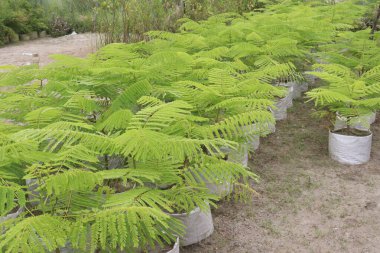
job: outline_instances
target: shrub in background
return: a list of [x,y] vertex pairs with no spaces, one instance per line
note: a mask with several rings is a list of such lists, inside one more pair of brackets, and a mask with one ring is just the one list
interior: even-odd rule
[[71,28],[67,21],[66,21],[61,17],[57,17],[53,19],[50,25],[50,27],[49,31],[51,35],[51,36],[56,37],[67,35],[71,30]]

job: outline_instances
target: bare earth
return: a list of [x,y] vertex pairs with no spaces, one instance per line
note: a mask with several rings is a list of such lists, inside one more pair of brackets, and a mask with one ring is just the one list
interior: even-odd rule
[[[262,139],[261,145],[250,166],[261,178],[261,182],[254,186],[259,195],[253,199],[253,203],[245,205],[226,202],[219,203],[219,209],[213,210],[215,227],[214,235],[197,245],[181,248],[182,253],[217,253],[290,252],[305,252],[316,253],[339,252],[375,253],[380,252],[380,131],[379,120],[371,127],[374,134],[371,162],[361,166],[344,166],[333,161],[327,156],[328,130],[324,127],[325,123],[310,116],[313,107],[300,101],[294,103],[286,121],[278,122],[276,133]],[[8,64],[25,65],[24,52],[39,53],[41,66],[51,62],[47,55],[59,53],[84,57],[95,49],[93,35],[82,34],[53,39],[47,38],[0,48],[0,65]]]
[[368,164],[359,166],[345,166],[331,160],[328,155],[328,130],[322,126],[326,123],[311,117],[312,106],[299,100],[291,110],[286,121],[278,122],[276,133],[263,139],[254,161],[250,163],[251,169],[261,176],[261,182],[254,187],[259,193],[251,205],[236,204],[224,202],[214,212],[215,233],[199,245],[183,248],[181,252],[207,253],[216,252],[221,253],[286,252],[335,253],[340,252],[380,253],[380,130],[379,121],[375,122],[372,129],[374,135],[371,160]]
[[83,57],[90,53],[94,52],[96,48],[96,38],[94,34],[85,33],[87,34],[83,34],[69,35],[57,38],[50,38],[50,37],[12,44],[4,47],[0,47],[0,65],[24,65],[31,60],[31,56],[22,55],[25,53],[39,53],[39,61],[40,65],[45,65],[53,60],[48,57],[52,54],[64,54]]

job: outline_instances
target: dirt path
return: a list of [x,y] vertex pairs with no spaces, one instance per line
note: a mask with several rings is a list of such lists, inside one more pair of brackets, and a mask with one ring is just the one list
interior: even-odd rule
[[31,56],[26,56],[22,53],[38,53],[40,65],[45,65],[52,61],[48,56],[52,54],[64,54],[83,57],[90,53],[94,52],[96,48],[96,38],[94,34],[90,34],[85,34],[69,35],[57,38],[50,38],[50,37],[38,39],[30,41],[16,43],[0,48],[0,65],[25,65],[29,61],[31,61]]
[[325,123],[311,117],[312,108],[311,104],[305,105],[302,101],[298,101],[291,110],[286,121],[278,122],[276,133],[263,139],[254,161],[249,166],[261,176],[261,182],[254,188],[261,194],[254,199],[252,205],[221,203],[219,209],[213,211],[215,228],[214,234],[199,245],[183,248],[182,253],[209,253],[216,252],[220,253],[287,252],[319,252],[323,253],[332,252],[370,252],[376,253],[380,252],[380,129],[379,122],[374,123],[373,128],[374,136],[371,161],[367,165],[357,166],[349,166],[341,165],[329,159],[327,147],[328,140],[327,131],[322,125]]

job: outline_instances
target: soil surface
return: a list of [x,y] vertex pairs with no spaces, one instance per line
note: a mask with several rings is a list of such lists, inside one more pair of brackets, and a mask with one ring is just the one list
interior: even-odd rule
[[357,252],[380,253],[380,128],[378,120],[372,126],[373,135],[372,158],[368,164],[357,166],[342,165],[330,159],[328,155],[328,133],[325,122],[311,117],[312,105],[297,100],[288,113],[288,120],[277,122],[275,133],[261,140],[260,147],[249,167],[261,177],[261,181],[254,186],[259,195],[253,199],[252,204],[240,204],[225,202],[219,203],[219,208],[213,211],[215,230],[212,236],[197,245],[182,248],[181,253],[214,253],[295,252],[336,253]]
[[11,44],[0,48],[0,65],[16,65],[20,66],[32,61],[32,56],[24,55],[23,54],[37,53],[39,56],[39,61],[40,65],[45,65],[53,60],[49,58],[49,55],[56,54],[64,54],[83,57],[90,53],[94,52],[97,47],[96,44],[96,37],[94,34],[87,33],[83,34],[69,35],[66,36],[55,38],[48,37],[39,39]]

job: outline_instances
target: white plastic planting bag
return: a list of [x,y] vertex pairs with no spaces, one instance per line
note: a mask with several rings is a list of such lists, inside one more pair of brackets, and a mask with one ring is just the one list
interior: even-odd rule
[[260,136],[256,135],[254,135],[247,143],[249,146],[250,150],[257,150],[259,148],[260,144]]
[[313,84],[319,79],[315,76],[310,74],[308,74],[304,72],[304,78],[306,79],[307,83]]
[[220,180],[217,182],[211,182],[207,180],[202,176],[205,184],[205,186],[209,191],[209,193],[216,195],[220,197],[224,197],[230,194],[231,193],[233,188],[232,184],[228,181],[224,180]]
[[178,253],[180,252],[179,248],[180,249],[179,243],[179,239],[178,237],[174,245],[172,250],[171,250],[166,253]]
[[246,142],[248,146],[248,150],[253,151],[258,149],[260,144],[260,134],[266,134],[271,133],[271,129],[270,124],[264,124],[259,127],[255,124],[251,124],[253,125],[250,125],[242,127],[246,141]]
[[372,141],[372,133],[367,136],[353,136],[345,135],[334,133],[330,131],[329,136],[329,152],[332,159],[338,161],[339,163],[351,165],[356,165],[365,163],[369,161],[370,157]]
[[171,214],[171,216],[180,220],[184,225],[185,229],[185,233],[180,239],[180,246],[186,246],[191,245],[199,242],[204,239],[208,237],[213,233],[214,229],[211,211],[209,209],[202,212],[198,206],[197,208],[192,211],[188,214],[185,213],[181,214]]
[[40,202],[38,198],[39,194],[39,191],[36,189],[38,188],[37,179],[26,179],[26,185],[29,193],[28,195],[28,199],[29,203],[33,206],[37,206],[39,203]]
[[301,97],[303,92],[306,92],[308,89],[308,84],[307,82],[303,82],[301,83],[294,83],[293,88],[293,99],[296,99]]
[[300,87],[301,92],[305,92],[308,91],[309,87],[308,88],[309,84],[306,82],[302,82],[299,87]]
[[295,83],[293,87],[293,99],[297,99],[301,97],[302,95],[301,85],[297,83]]
[[202,173],[197,176],[194,179],[209,190],[209,193],[222,197],[224,197],[228,195],[232,192],[233,188],[233,186],[230,181],[226,179],[226,176],[212,175],[204,176]]
[[24,208],[20,208],[15,212],[11,213],[5,216],[1,216],[0,219],[0,223],[1,223],[10,219],[14,219],[18,217],[24,210]]
[[286,96],[285,97],[281,99],[275,104],[276,108],[272,110],[272,112],[276,120],[283,120],[287,118],[287,109],[291,107],[292,107],[293,103],[292,101],[293,99],[293,86],[292,86],[288,88],[288,92]]
[[231,148],[225,151],[227,151],[225,154],[227,158],[227,162],[228,161],[243,165],[243,166],[247,166],[248,156],[248,150],[247,145],[246,145],[242,144],[244,145],[239,145],[237,149],[233,149]]
[[243,165],[243,166],[247,166],[248,164],[248,145],[246,144],[241,144],[235,149],[224,147],[221,148],[221,151],[224,152],[227,158],[227,162],[228,161]]
[[[351,127],[354,128],[361,130],[366,131],[370,129],[370,125],[375,122],[376,118],[376,112],[375,112],[370,113],[370,114],[352,118],[351,121]],[[347,127],[347,118],[340,116],[337,112],[336,120],[334,126],[334,130],[337,130],[342,129]]]

